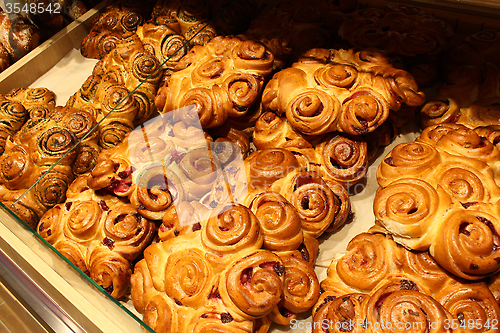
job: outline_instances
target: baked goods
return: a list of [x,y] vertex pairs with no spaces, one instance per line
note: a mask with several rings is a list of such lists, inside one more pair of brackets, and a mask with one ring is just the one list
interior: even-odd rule
[[384,54],[374,50],[365,50],[357,52],[353,50],[313,49],[307,53],[291,67],[278,72],[268,84],[263,92],[262,103],[265,108],[286,116],[291,125],[296,131],[309,135],[315,135],[338,131],[353,135],[358,135],[372,132],[388,118],[389,110],[398,111],[403,103],[414,107],[423,103],[425,96],[418,88],[413,78],[407,72],[393,68]]
[[[162,114],[171,111],[177,112],[176,117],[180,117],[187,122],[199,122],[203,128],[219,127],[230,117],[237,118],[256,113],[259,109],[259,98],[264,85],[265,78],[272,72],[273,55],[261,44],[249,40],[245,41],[234,37],[216,37],[203,47],[195,46],[179,63],[174,73],[170,77],[168,86],[164,86],[159,89],[155,99],[155,105]],[[185,107],[192,108],[197,112],[197,116],[194,120],[190,120],[180,111],[174,111]]]
[[373,209],[377,221],[393,234],[396,241],[411,249],[424,250],[428,249],[435,260],[443,267],[459,277],[472,280],[477,280],[497,272],[500,268],[497,259],[498,240],[496,236],[500,227],[498,223],[498,201],[500,192],[497,181],[499,151],[490,141],[464,126],[453,124],[441,124],[426,128],[415,142],[397,145],[386,157],[377,170],[377,177],[380,187],[375,196]]
[[6,140],[21,128],[28,116],[28,113],[25,108],[21,103],[10,100],[5,97],[6,96],[0,95],[0,118],[4,120],[0,125],[0,156],[5,150]]
[[144,45],[144,49],[149,53],[157,58],[161,64],[164,70],[162,81],[166,81],[181,58],[185,56],[189,50],[187,40],[177,32],[165,25],[157,25],[148,22],[138,27],[137,34]]
[[90,58],[101,59],[113,50],[124,34],[136,31],[138,27],[144,23],[149,17],[154,1],[144,1],[139,4],[130,1],[120,0],[106,8],[98,17],[92,27],[88,35],[83,38],[80,50],[83,56]]
[[[500,308],[485,282],[467,283],[452,276],[438,265],[427,252],[412,252],[395,243],[390,236],[378,233],[374,229],[372,232],[359,234],[350,241],[344,254],[334,259],[329,266],[327,278],[320,283],[324,291],[313,311],[313,325],[320,326],[326,324],[334,331],[339,331],[374,332],[383,325],[390,330],[401,330],[410,323],[414,329],[441,332],[445,331],[486,332],[498,329],[492,323],[497,321],[500,314]],[[321,332],[320,328],[312,332]]]
[[87,185],[89,174],[78,177],[67,190],[67,198],[65,202],[54,206],[45,214],[36,227],[36,231],[80,270],[85,273],[112,296],[118,299],[128,291],[131,272],[130,261],[134,260],[151,241],[154,235],[155,223],[143,217],[131,205],[110,194],[98,194]]
[[109,148],[122,141],[126,134],[134,129],[134,124],[142,123],[149,118],[153,111],[153,99],[161,79],[162,69],[156,58],[145,51],[142,43],[136,33],[123,36],[116,48],[97,63],[91,76],[89,76],[82,86],[68,101],[66,105],[84,110],[92,114],[98,122],[100,139],[99,144],[102,148]]

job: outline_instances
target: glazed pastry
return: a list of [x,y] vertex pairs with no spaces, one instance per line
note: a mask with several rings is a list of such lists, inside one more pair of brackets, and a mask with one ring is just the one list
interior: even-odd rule
[[154,56],[149,54],[145,51],[142,43],[136,34],[126,34],[112,51],[97,63],[91,76],[89,76],[82,86],[68,101],[66,105],[85,110],[93,115],[99,123],[100,137],[99,145],[103,148],[110,148],[123,140],[126,134],[133,130],[135,123],[142,123],[150,117],[153,111],[153,99],[159,84],[163,72],[158,61]]
[[155,105],[161,113],[186,108],[194,110],[199,114],[197,118],[189,118],[181,112],[177,112],[178,116],[188,124],[195,125],[199,122],[203,128],[219,127],[230,117],[238,118],[254,112],[259,106],[257,102],[263,88],[264,80],[270,73],[272,69],[272,54],[262,45],[252,41],[243,41],[237,38],[223,37],[217,37],[205,46],[194,47],[178,64],[176,70],[170,77],[168,86],[160,88],[155,99]]
[[394,235],[394,239],[408,248],[419,250],[427,250],[440,265],[452,273],[464,279],[477,280],[497,272],[500,268],[493,258],[497,255],[498,241],[498,211],[496,207],[500,194],[500,188],[495,180],[498,173],[498,150],[485,136],[481,137],[474,131],[462,125],[450,124],[442,124],[425,128],[416,142],[397,145],[386,157],[379,167],[377,177],[380,187],[377,191],[373,206],[376,220]]
[[99,195],[87,186],[89,175],[82,175],[69,188],[66,202],[55,206],[44,215],[36,228],[37,232],[71,261],[76,266],[89,276],[112,296],[116,298],[122,297],[128,289],[131,272],[129,262],[138,256],[152,239],[155,228],[154,223],[142,217],[130,204],[122,202],[117,198],[110,195]]
[[32,214],[23,214],[39,218],[49,209],[59,203],[64,202],[66,190],[73,179],[73,174],[71,166],[76,156],[76,151],[71,149],[76,145],[77,141],[75,134],[62,126],[55,121],[43,118],[34,118],[28,120],[13,137],[6,141],[5,152],[0,158],[0,168],[1,172],[0,184],[6,190],[2,192],[1,201],[18,201],[22,205],[32,210]]
[[14,88],[10,92],[4,96],[9,100],[20,103],[22,104],[29,114],[29,118],[33,118],[38,117],[46,118],[50,112],[54,109],[55,105],[55,93],[46,88]]
[[[372,132],[388,118],[390,109],[397,112],[403,104],[414,106],[420,105],[425,99],[423,92],[419,92],[413,77],[405,71],[394,69],[383,54],[368,50],[357,52],[353,50],[314,49],[304,54],[301,59],[290,68],[278,72],[269,83],[263,93],[262,101],[265,108],[284,115],[295,130],[306,135],[317,135],[335,131],[356,135]],[[374,58],[378,62],[377,66],[372,65]]]
[[[324,180],[317,174],[313,172],[296,170],[289,173],[287,176],[276,181],[271,185],[270,189],[281,194],[286,199],[296,208],[302,220],[302,226],[304,231],[317,238],[328,229],[335,227],[336,230],[348,220],[350,209],[350,202],[346,194],[346,190],[339,184],[334,182],[330,183]],[[345,195],[337,195],[337,191]]]
[[156,57],[161,64],[164,70],[164,77],[161,81],[166,81],[181,58],[185,56],[189,50],[187,40],[175,31],[164,25],[155,25],[151,23],[146,23],[138,27],[137,32],[138,35],[144,45],[144,48],[147,52]]
[[128,1],[119,1],[114,4],[107,7],[98,17],[92,27],[88,35],[83,38],[80,50],[84,57],[98,59],[102,59],[114,49],[117,47],[117,43],[122,39],[123,35],[129,32],[135,32],[139,26],[141,26],[147,18],[152,8],[152,1],[146,1],[139,4]]
[[[451,330],[451,322],[455,321],[454,329],[466,332],[478,331],[489,332],[498,315],[497,304],[492,294],[484,282],[466,283],[450,274],[435,262],[428,253],[411,251],[395,243],[390,235],[379,234],[374,228],[371,232],[357,235],[349,242],[346,253],[334,259],[328,269],[328,277],[320,283],[324,292],[313,309],[313,324],[325,323],[322,320],[330,320],[329,325],[344,323],[352,331],[377,331],[369,326],[383,320],[386,324],[392,320],[389,314],[394,314],[395,318],[405,318],[404,322],[412,322],[416,325],[429,325],[429,322],[419,323],[421,315],[430,316],[429,321],[434,320],[433,326],[428,326],[429,331],[444,331],[445,325]],[[414,315],[413,321],[403,316]],[[406,312],[398,313],[400,307],[404,308]],[[338,325],[335,331],[344,331]],[[436,315],[445,317],[431,318]],[[418,311],[425,311],[417,316]],[[475,318],[474,322],[466,320]],[[375,278],[367,281],[367,277]],[[358,322],[354,320],[364,318]]]
[[28,114],[25,108],[21,103],[9,100],[3,96],[0,96],[0,117],[4,120],[0,125],[0,156],[5,150],[6,140],[21,128],[21,127],[27,119]]

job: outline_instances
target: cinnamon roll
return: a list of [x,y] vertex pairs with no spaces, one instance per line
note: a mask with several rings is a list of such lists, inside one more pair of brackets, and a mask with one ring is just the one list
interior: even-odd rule
[[293,153],[288,150],[274,148],[276,149],[268,149],[258,150],[252,153],[249,157],[245,159],[245,167],[247,171],[248,182],[252,188],[261,188],[263,189],[270,186],[273,182],[286,176],[298,168],[299,164]]
[[274,251],[289,251],[298,249],[303,241],[303,237],[301,220],[295,208],[279,194],[274,192],[262,192],[253,198],[249,207],[258,219],[261,230],[264,236],[264,248]]
[[272,112],[267,112],[258,118],[253,135],[253,143],[258,149],[275,148],[282,148],[286,146],[305,147],[310,147],[311,145],[304,137],[291,126],[286,117],[281,117]]
[[416,142],[412,142],[410,143],[403,143],[396,146],[383,160],[377,170],[377,180],[380,186],[384,187],[388,185],[393,181],[407,177],[418,177],[427,173],[441,163],[442,159],[440,153],[432,146],[424,143]]
[[229,257],[244,249],[258,249],[263,245],[264,238],[257,219],[250,209],[240,205],[220,209],[214,212],[203,227],[201,237],[202,242],[207,249],[214,254],[213,259],[216,263],[222,260],[229,260],[226,258],[222,258],[222,256]]
[[[406,249],[402,249],[403,257],[403,272],[415,277],[419,277],[424,283],[427,288],[429,288],[430,292],[434,294],[440,290],[450,281],[454,279],[449,273],[440,266],[437,263],[430,255],[428,251],[422,252],[411,251]],[[448,309],[450,308],[444,306]]]
[[499,226],[497,222],[497,217],[485,212],[460,208],[456,208],[446,217],[446,223],[441,223],[439,227],[436,231],[435,238],[430,247],[430,252],[434,259],[443,267],[450,272],[460,277],[471,280],[478,280],[487,275],[494,273],[500,269],[500,264],[496,259],[499,246]]
[[348,187],[364,177],[368,168],[367,143],[363,141],[353,140],[347,137],[336,135],[326,142],[326,140],[315,147],[316,152],[321,156],[322,174],[325,179],[332,179]]
[[16,132],[18,131],[25,122],[27,118],[28,114],[26,110],[22,104],[18,102],[14,101],[10,101],[2,96],[0,99],[0,117],[5,120],[0,125],[0,156],[5,150],[5,141]]
[[[195,46],[179,63],[169,80],[169,84],[160,89],[155,99],[155,104],[162,114],[167,112],[191,105],[199,116],[199,121],[204,128],[220,127],[229,117],[242,117],[253,114],[259,107],[257,102],[262,91],[265,77],[271,73],[272,67],[272,56],[263,45],[253,41],[247,41],[232,37],[215,37],[205,47]],[[189,78],[186,82],[185,78]]]
[[111,204],[111,202],[108,202],[109,208],[106,218],[103,223],[104,238],[102,243],[127,260],[133,260],[151,241],[154,235],[155,228],[155,224],[151,221],[141,216],[131,205],[122,203]]
[[165,270],[165,293],[179,305],[188,306],[194,308],[198,308],[202,306],[209,295],[212,287],[213,279],[214,274],[210,265],[206,260],[202,251],[195,249],[187,249],[182,251],[178,251],[170,255],[167,262]]
[[[301,313],[306,311],[313,307],[318,300],[320,295],[320,285],[312,266],[306,261],[294,252],[278,253],[283,262],[285,270],[283,303],[277,307],[283,306],[287,311],[280,310],[279,312],[282,313],[290,312],[294,314]],[[281,316],[289,320],[290,320],[292,315],[288,314],[287,316]]]
[[346,249],[347,253],[338,260],[335,266],[332,265],[328,270],[328,278],[322,282],[322,287],[326,290],[339,292],[341,293],[343,286],[337,287],[336,276],[345,284],[354,290],[366,292],[372,289],[383,280],[392,272],[400,268],[401,257],[402,253],[391,239],[382,234],[365,234],[356,235],[349,243]]
[[278,305],[283,296],[283,290],[285,267],[280,257],[268,251],[257,251],[252,254],[234,262],[225,272],[221,277],[219,284],[219,290],[224,304],[246,318],[250,319],[262,317],[271,312],[274,307]]
[[456,123],[460,116],[460,107],[456,100],[449,98],[445,98],[439,99],[438,97],[434,97],[434,99],[428,102],[422,107],[421,112],[421,122],[423,127],[427,127],[438,124],[445,123]]
[[108,248],[107,245],[94,242],[89,248],[87,254],[88,269],[90,274],[90,278],[93,280],[115,299],[119,299],[120,297],[124,296],[128,289],[131,274],[132,274],[129,261],[125,259],[120,255]]
[[374,332],[384,323],[387,331],[392,332],[396,332],[405,327],[412,327],[417,330],[432,332],[442,332],[447,330],[452,319],[450,313],[439,303],[431,297],[426,294],[419,291],[414,281],[401,279],[403,280],[390,288],[381,287],[371,294],[365,305],[366,320],[369,331]]
[[145,308],[144,313],[143,320],[146,324],[157,332],[176,332],[178,325],[178,318],[177,313],[175,310],[175,303],[168,298],[160,294],[158,294],[150,298],[148,303]]
[[490,291],[484,283],[466,284],[455,281],[435,295],[436,300],[442,304],[460,324],[464,329],[465,332],[491,332],[497,329],[496,325],[490,324],[498,322],[500,314],[500,308]]
[[378,190],[374,199],[373,208],[376,219],[387,229],[393,234],[396,240],[415,250],[426,250],[433,242],[433,229],[437,227],[435,224],[435,220],[442,217],[449,208],[451,204],[451,200],[447,195],[443,194],[441,189],[436,190],[432,185],[425,181],[417,179],[405,178],[393,182],[386,187]]
[[347,294],[337,297],[330,295],[326,291],[321,297],[316,310],[313,314],[312,322],[313,326],[312,333],[317,333],[324,332],[325,329],[331,332],[343,332],[348,331],[354,333],[364,332],[364,328],[362,324],[365,320],[364,315],[364,304],[368,298],[368,296],[364,294],[356,294],[358,293]]
[[341,130],[349,134],[354,135],[364,134],[372,131],[388,118],[389,114],[389,107],[381,96],[374,91],[364,90],[360,89],[355,91],[341,103],[343,112],[340,117],[339,122],[339,126]]
[[[315,237],[319,237],[322,233],[326,231],[335,220],[341,204],[340,200],[332,191],[325,181],[315,173],[304,171],[296,171],[289,174],[289,175],[273,183],[270,189],[283,195],[297,210],[302,220],[302,225],[304,232],[308,233]],[[342,225],[344,221],[339,221],[338,226]]]
[[183,200],[185,196],[181,182],[177,176],[171,171],[160,165],[153,166],[148,167],[141,173],[135,179],[137,185],[130,197],[131,204],[136,208],[141,215],[149,219],[157,220],[161,220],[165,212],[174,202]]

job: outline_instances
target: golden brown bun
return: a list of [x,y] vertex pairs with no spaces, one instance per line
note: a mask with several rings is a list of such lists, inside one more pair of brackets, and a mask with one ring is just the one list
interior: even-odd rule
[[[198,122],[205,128],[219,127],[230,117],[238,118],[254,112],[259,106],[258,102],[263,88],[264,80],[272,71],[272,54],[261,44],[249,40],[245,41],[233,37],[217,37],[204,46],[196,46],[179,62],[174,73],[170,77],[168,86],[164,86],[159,90],[155,100],[155,105],[162,114],[171,111],[176,112],[181,119],[194,125]],[[182,110],[187,108],[196,111],[198,117],[192,119],[183,114]]]
[[494,259],[497,255],[499,242],[496,236],[500,228],[498,224],[498,204],[500,197],[500,188],[497,181],[499,151],[487,138],[464,126],[453,124],[442,124],[427,127],[415,142],[397,145],[386,157],[378,168],[377,177],[380,187],[377,191],[374,201],[374,211],[377,222],[383,225],[394,237],[395,241],[415,250],[428,250],[436,262],[450,272],[464,279],[477,280],[497,272],[500,268],[499,263]]
[[312,49],[306,53],[291,67],[278,72],[267,85],[263,93],[262,101],[264,108],[285,115],[291,126],[298,132],[307,135],[315,135],[338,131],[353,135],[365,134],[374,130],[388,118],[389,110],[398,111],[403,103],[413,107],[422,104],[425,98],[424,94],[418,91],[417,83],[407,71],[395,69],[390,65],[386,56],[373,50],[367,50],[356,52],[352,49],[342,50]]
[[143,249],[151,242],[155,228],[154,223],[142,217],[130,204],[122,202],[117,198],[110,195],[99,195],[93,190],[89,188],[87,182],[90,178],[86,175],[77,178],[68,191],[68,198],[64,203],[57,205],[46,213],[41,219],[36,229],[38,233],[57,249],[79,268],[86,273],[115,298],[121,298],[128,290],[131,271],[129,262],[141,254]]
[[[360,324],[353,321],[360,317],[373,325],[383,320],[387,324],[391,319],[384,314],[388,313],[397,313],[398,306],[404,306],[407,315],[417,309],[423,311],[424,316],[429,316],[429,320],[436,320],[435,327],[430,330],[443,331],[438,326],[453,319],[458,320],[463,317],[475,316],[478,321],[464,328],[466,332],[477,328],[488,332],[487,322],[495,321],[498,316],[498,304],[484,282],[467,283],[453,276],[437,264],[427,252],[414,252],[396,244],[389,235],[374,233],[363,233],[355,237],[349,242],[346,253],[334,259],[328,269],[328,277],[320,283],[324,292],[313,309],[313,323],[322,323],[325,319],[334,322],[330,324],[333,328],[335,324],[351,324],[350,331],[365,332]],[[339,325],[335,331],[342,331]],[[373,332],[368,325],[368,331]]]

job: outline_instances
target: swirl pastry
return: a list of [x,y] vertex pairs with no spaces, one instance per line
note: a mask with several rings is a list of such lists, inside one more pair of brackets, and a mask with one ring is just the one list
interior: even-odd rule
[[273,148],[296,147],[303,148],[310,147],[311,145],[300,132],[297,131],[293,128],[285,117],[281,117],[272,112],[266,112],[256,121],[255,128],[253,135],[253,144],[259,149]]
[[[155,104],[160,112],[164,113],[184,107],[193,108],[198,114],[200,124],[205,128],[221,126],[229,117],[242,117],[248,114],[254,113],[259,106],[257,102],[263,87],[265,77],[269,75],[272,69],[272,55],[263,45],[249,40],[244,41],[237,38],[223,37],[216,37],[204,47],[198,46],[193,48],[188,55],[179,62],[178,69],[170,77],[168,86],[161,87],[155,99]],[[185,115],[179,115],[187,122]]]
[[499,305],[495,300],[493,296],[484,283],[468,284],[463,284],[455,281],[455,283],[449,285],[438,293],[435,297],[452,315],[454,319],[457,319],[466,332],[490,332],[496,330],[496,326],[489,323],[497,322],[500,311]]
[[423,104],[425,98],[423,92],[418,92],[418,88],[412,76],[403,70],[394,69],[381,54],[380,65],[376,67],[363,60],[367,51],[314,49],[304,54],[292,67],[276,73],[264,90],[262,100],[264,107],[279,114],[285,114],[292,127],[297,131],[306,135],[315,135],[338,131],[353,135],[365,134],[374,130],[388,118],[390,109],[397,112],[403,103],[412,106]]
[[184,37],[168,27],[164,25],[155,25],[151,23],[146,23],[138,27],[137,32],[138,35],[144,45],[145,50],[157,58],[163,67],[165,77],[161,80],[166,81],[181,58],[185,56],[188,52],[188,43]]
[[[369,233],[357,235],[348,244],[348,252],[332,261],[328,269],[328,277],[320,283],[324,292],[313,309],[313,325],[328,324],[331,330],[350,331],[375,332],[379,330],[377,326],[383,323],[386,330],[404,330],[402,323],[412,323],[413,330],[442,331],[489,332],[492,327],[489,323],[496,320],[498,313],[496,301],[484,282],[466,283],[445,271],[427,252],[411,251],[395,243],[389,235],[380,234],[374,229]],[[363,271],[369,277],[371,271],[377,279],[365,284]],[[338,267],[345,267],[347,271],[341,271]],[[334,329],[334,322],[340,322]],[[345,323],[345,327],[340,326],[341,321]],[[415,314],[423,310],[419,316]],[[342,276],[347,272],[347,277]]]
[[219,290],[224,303],[235,307],[236,312],[245,317],[250,319],[268,314],[273,308],[278,305],[282,298],[284,273],[285,269],[281,259],[275,254],[265,251],[258,251],[237,261],[222,274],[221,280],[219,286]]
[[355,333],[364,332],[364,327],[358,324],[364,322],[364,308],[363,306],[367,299],[367,295],[354,293],[352,294],[346,294],[338,298],[326,292],[321,295],[320,302],[317,303],[312,319],[313,333],[318,333],[322,332],[326,329],[330,332],[340,332],[349,331]]
[[152,1],[147,1],[140,4],[143,6],[138,6],[129,1],[122,0],[106,7],[96,20],[91,29],[88,35],[83,38],[80,50],[84,57],[98,59],[102,59],[114,49],[118,46],[116,45],[125,33],[134,32],[144,23],[152,8]]
[[10,90],[5,96],[5,98],[11,101],[21,103],[27,111],[29,115],[29,118],[40,117],[44,118],[54,109],[55,105],[55,93],[46,88],[18,88]]
[[[377,174],[380,187],[377,191],[374,201],[374,211],[377,221],[393,234],[396,241],[411,249],[428,250],[437,263],[453,274],[465,279],[478,280],[499,270],[497,263],[498,223],[497,204],[500,192],[495,178],[498,171],[498,150],[487,138],[464,126],[455,124],[442,124],[427,127],[415,142],[397,146],[384,160],[380,166]],[[416,147],[410,151],[423,157],[416,160],[418,164],[402,163],[396,159],[404,147]]]
[[365,176],[368,166],[367,146],[366,142],[351,139],[347,137],[337,135],[328,140],[325,140],[314,148],[321,159],[321,169],[323,178],[334,180],[348,187]]
[[99,195],[88,186],[89,175],[84,175],[77,178],[68,191],[68,197],[65,202],[56,205],[43,216],[37,226],[36,231],[78,267],[84,272],[88,272],[91,278],[114,297],[119,298],[124,295],[128,288],[131,273],[130,261],[135,259],[151,241],[155,230],[155,224],[140,215],[132,205],[124,202],[111,195]]
[[[295,171],[288,174],[287,176],[276,181],[271,185],[270,190],[280,193],[286,199],[296,208],[302,220],[303,231],[315,237],[318,237],[334,224],[338,228],[344,224],[347,220],[348,216],[345,212],[350,210],[350,203],[342,200],[349,197],[345,195],[338,196],[335,192],[345,193],[345,189],[339,184],[334,182],[326,183],[317,173],[306,171]],[[332,190],[332,186],[337,188]]]
[[268,187],[277,180],[286,176],[291,172],[297,169],[299,166],[298,162],[294,155],[289,151],[285,149],[265,149],[261,150],[258,150],[249,155],[245,160],[245,167],[247,171],[248,182],[251,188],[259,188],[264,189]]
[[471,280],[477,280],[486,275],[492,274],[500,269],[498,261],[496,259],[498,250],[498,235],[499,229],[496,217],[484,212],[468,210],[458,208],[452,211],[446,220],[446,224],[441,226],[434,243],[430,246],[430,252],[438,263],[449,271],[458,276]]
[[298,313],[304,312],[310,309],[318,300],[320,293],[320,285],[312,266],[299,255],[295,252],[286,252],[284,253],[278,253],[285,267],[284,296],[282,304],[275,308],[271,316],[274,322],[284,325],[289,325]]
[[249,205],[249,207],[256,216],[264,236],[264,248],[274,251],[286,251],[297,250],[304,240],[302,229],[301,220],[295,208],[284,198],[280,194],[273,192],[262,192],[254,197]]
[[0,124],[0,156],[5,150],[6,140],[16,132],[20,129],[27,119],[28,114],[25,108],[21,103],[9,100],[3,96],[0,96],[0,117],[5,121]]

